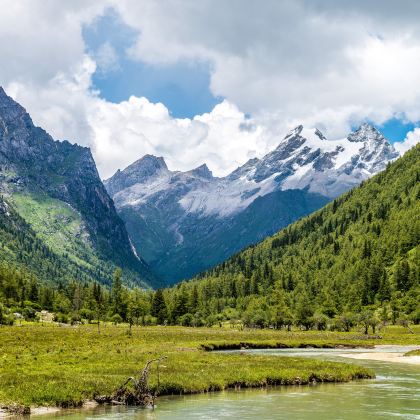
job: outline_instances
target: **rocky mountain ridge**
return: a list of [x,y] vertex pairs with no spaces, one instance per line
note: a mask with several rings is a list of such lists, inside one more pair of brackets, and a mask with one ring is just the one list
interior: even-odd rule
[[[222,178],[214,177],[206,165],[185,172],[169,170],[163,158],[150,155],[145,156],[104,182],[126,224],[137,250],[144,253],[146,260],[168,281],[179,280],[183,274],[176,268],[169,268],[168,258],[174,267],[182,267],[186,276],[192,275],[221,261],[240,249],[263,238],[322,205],[385,168],[387,164],[397,158],[399,154],[377,129],[370,125],[364,124],[344,139],[328,140],[319,129],[307,129],[299,125],[281,140],[277,148],[260,159],[256,158],[250,160],[227,176]],[[235,221],[243,219],[245,211],[257,224],[269,216],[271,226],[239,226]],[[282,210],[272,213],[277,199],[282,204]],[[205,247],[214,247],[218,256],[205,252]],[[232,243],[225,235],[234,235],[236,243]],[[203,261],[196,265],[197,258]],[[294,212],[293,205],[300,211]],[[193,264],[194,270],[188,269]]]
[[[118,215],[112,200],[101,182],[96,166],[89,148],[72,144],[67,141],[56,141],[42,129],[35,126],[26,110],[11,98],[0,87],[0,191],[33,228],[48,240],[55,235],[56,242],[50,244],[59,253],[68,254],[81,265],[88,265],[92,272],[97,272],[98,281],[110,282],[112,266],[120,266],[130,273],[130,282],[147,285],[152,281],[154,277],[144,261],[135,255],[123,222]],[[68,234],[64,232],[71,228]]]

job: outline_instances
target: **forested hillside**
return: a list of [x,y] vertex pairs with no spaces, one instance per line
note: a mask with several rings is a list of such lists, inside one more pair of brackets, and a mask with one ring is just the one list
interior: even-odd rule
[[360,186],[343,195],[310,216],[304,218],[257,245],[250,247],[222,264],[192,281],[181,284],[166,292],[166,299],[176,317],[198,312],[222,319],[233,318],[242,319],[246,324],[265,326],[270,325],[279,326],[288,325],[292,323],[306,327],[322,327],[333,319],[345,322],[355,314],[370,308],[372,316],[393,321],[410,317],[418,322],[420,314],[419,299],[420,175],[420,146],[417,145],[385,170]]
[[[96,283],[82,281],[58,282],[58,286],[38,285],[32,273],[38,257],[45,264],[43,271],[34,274],[48,278],[61,275],[64,263],[42,246],[33,234],[23,237],[12,227],[24,222],[19,219],[10,226],[10,221],[18,217],[3,204],[0,215],[2,234],[10,244],[1,248],[3,256],[11,246],[15,246],[13,263],[20,269],[11,268],[7,264],[0,267],[0,322],[11,322],[13,310],[34,315],[34,309],[45,309],[55,312],[57,320],[64,321],[84,319],[111,319],[116,322],[127,321],[131,323],[169,323],[195,326],[218,324],[225,321],[258,327],[288,328],[292,327],[347,330],[356,325],[375,328],[380,322],[401,323],[420,323],[419,291],[420,183],[420,144],[381,173],[309,216],[304,218],[257,245],[246,249],[215,268],[190,281],[181,283],[171,288],[154,292],[137,289],[129,290],[122,286],[120,270],[115,271],[112,289],[103,288]],[[71,276],[72,268],[70,264],[67,269]]]
[[[56,254],[39,238],[29,225],[14,209],[10,204],[0,197],[0,302],[23,309],[27,307],[31,308],[34,306],[39,309],[44,306],[48,309],[52,309],[46,300],[52,300],[56,290],[62,289],[66,285],[74,284],[76,280],[81,284],[94,283],[95,279],[105,277],[101,272],[93,271],[87,266],[80,265],[75,263],[65,255]],[[102,268],[109,271],[113,268],[111,264]]]

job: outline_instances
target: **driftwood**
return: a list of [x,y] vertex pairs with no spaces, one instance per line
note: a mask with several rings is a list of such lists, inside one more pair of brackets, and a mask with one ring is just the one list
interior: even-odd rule
[[[94,399],[99,403],[110,403],[116,405],[131,405],[154,408],[159,386],[159,366],[161,361],[167,358],[165,355],[160,358],[149,360],[141,372],[138,378],[134,377],[130,377],[117,389],[113,395],[109,396],[99,396]],[[148,382],[151,366],[156,362],[157,364],[157,385],[154,393],[153,394],[150,388]]]

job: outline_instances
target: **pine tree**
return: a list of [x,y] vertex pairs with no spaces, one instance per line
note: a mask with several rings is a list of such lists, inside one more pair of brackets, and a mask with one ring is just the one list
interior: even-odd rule
[[188,312],[188,296],[185,288],[181,287],[179,292],[175,297],[175,302],[174,307],[172,313],[172,321],[175,322],[182,316]]
[[398,290],[405,291],[409,289],[410,283],[410,267],[406,259],[401,260],[397,263],[394,274],[394,279]]
[[122,294],[123,290],[122,285],[122,272],[120,268],[117,268],[114,273],[114,277],[112,287],[111,300],[112,298],[112,305],[111,312],[112,310],[112,315],[116,315],[117,314],[121,316],[122,308]]
[[157,289],[153,297],[151,308],[151,315],[157,318],[158,325],[159,324],[163,324],[167,319],[167,308],[165,300],[162,289]]

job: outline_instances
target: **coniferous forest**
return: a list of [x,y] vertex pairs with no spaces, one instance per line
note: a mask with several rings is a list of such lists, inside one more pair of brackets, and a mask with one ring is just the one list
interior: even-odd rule
[[[171,288],[157,290],[127,289],[122,283],[120,270],[115,271],[112,288],[91,281],[88,275],[72,271],[68,262],[68,276],[62,276],[64,262],[38,243],[35,236],[19,234],[24,230],[18,220],[8,224],[2,219],[3,234],[12,238],[23,254],[13,260],[5,261],[0,265],[0,323],[13,323],[13,313],[21,313],[26,319],[34,319],[38,310],[54,311],[57,322],[108,320],[141,324],[181,324],[187,326],[217,325],[225,322],[255,327],[350,330],[355,324],[373,330],[381,323],[420,323],[419,289],[420,183],[420,146],[417,145],[381,173],[333,201],[322,209],[284,229],[272,237],[235,255],[225,262],[189,281],[185,281]],[[55,275],[62,277],[54,286],[52,281]],[[21,261],[27,261],[28,270],[23,268]]]

